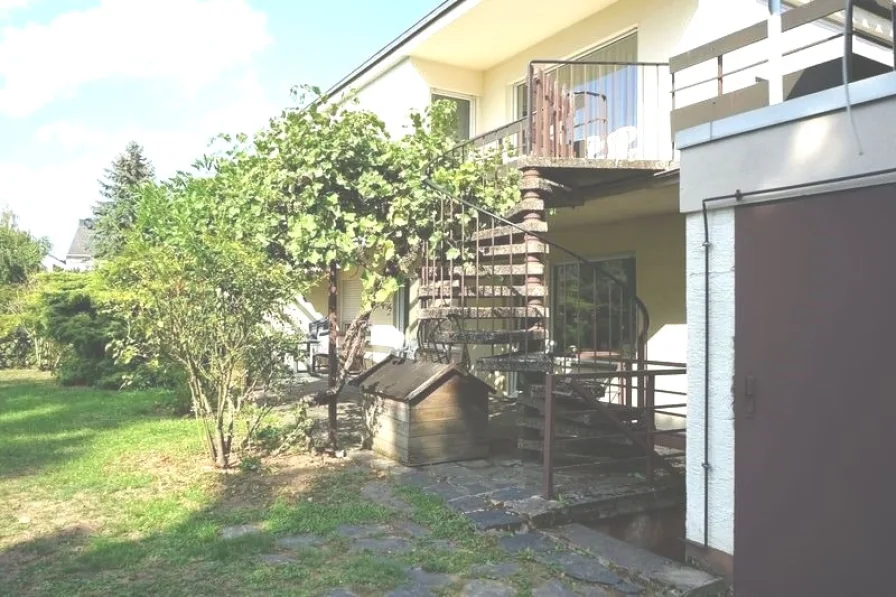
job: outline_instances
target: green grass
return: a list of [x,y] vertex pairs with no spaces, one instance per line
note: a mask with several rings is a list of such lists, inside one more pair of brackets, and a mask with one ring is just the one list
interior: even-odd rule
[[[504,559],[494,537],[475,533],[467,521],[445,507],[443,501],[406,486],[395,490],[410,506],[399,515],[359,496],[359,488],[375,474],[337,461],[320,462],[311,458],[289,466],[280,461],[265,462],[259,470],[240,470],[224,475],[209,468],[194,420],[167,416],[161,407],[168,398],[161,392],[113,392],[58,387],[45,375],[27,372],[0,372],[0,504],[0,595],[37,596],[245,595],[321,595],[330,587],[349,586],[361,595],[380,595],[404,582],[408,565],[468,578],[473,565]],[[430,529],[432,538],[415,540],[413,552],[387,557],[349,550],[348,541],[334,533],[341,524],[392,523],[404,517]],[[277,552],[276,540],[281,534],[317,534],[327,541],[321,548],[288,553],[296,559],[287,565],[268,565],[259,556]],[[513,580],[522,595],[549,571],[531,562]],[[221,528],[236,524],[256,524],[263,532],[225,541],[220,536]],[[456,586],[444,594],[457,594]]]

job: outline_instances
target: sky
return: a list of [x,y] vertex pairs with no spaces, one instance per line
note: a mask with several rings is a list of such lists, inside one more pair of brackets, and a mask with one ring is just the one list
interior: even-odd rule
[[80,218],[89,217],[98,199],[98,181],[109,164],[131,139],[140,143],[162,178],[189,167],[204,151],[211,136],[224,132],[253,132],[290,103],[290,86],[306,83],[328,88],[440,3],[433,0],[0,0],[0,206],[14,210],[21,227],[51,240],[55,257],[64,258]]

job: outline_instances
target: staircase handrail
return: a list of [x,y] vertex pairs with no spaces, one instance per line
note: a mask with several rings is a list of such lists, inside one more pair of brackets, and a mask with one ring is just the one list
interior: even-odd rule
[[484,215],[513,228],[520,232],[533,237],[543,243],[560,251],[584,265],[593,272],[608,279],[628,291],[634,303],[642,318],[642,325],[637,337],[638,343],[638,352],[639,360],[645,357],[640,353],[646,345],[650,324],[649,312],[643,302],[631,289],[629,285],[604,269],[600,263],[591,261],[573,251],[535,231],[528,230],[504,217],[492,212],[456,195],[427,176],[422,182],[427,186],[451,199]]

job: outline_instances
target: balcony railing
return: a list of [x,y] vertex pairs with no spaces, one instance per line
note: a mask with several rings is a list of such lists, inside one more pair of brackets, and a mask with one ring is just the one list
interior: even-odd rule
[[844,0],[813,0],[784,11],[780,17],[761,21],[669,59],[673,80],[672,131],[677,131],[842,85],[844,81],[843,67],[846,60],[847,80],[851,82],[892,71],[894,67],[892,25],[894,21],[893,4],[886,8],[876,0],[854,0],[852,14],[846,15]]
[[671,78],[668,65],[663,63],[547,61],[539,60],[530,63],[519,119],[470,139],[462,148],[500,149],[507,159],[523,156],[554,158],[577,158],[620,161],[629,160],[672,161],[673,153],[669,114],[671,110]]

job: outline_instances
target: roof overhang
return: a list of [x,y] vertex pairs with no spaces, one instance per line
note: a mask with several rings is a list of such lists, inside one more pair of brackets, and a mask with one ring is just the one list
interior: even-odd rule
[[[543,0],[447,0],[371,57],[328,90],[327,95],[334,95],[352,88],[359,88],[408,57],[419,58],[476,71],[485,71],[495,66],[613,4],[619,0],[556,0],[550,3]],[[563,56],[538,56],[542,58],[566,58]]]

